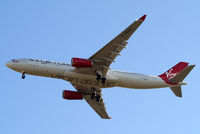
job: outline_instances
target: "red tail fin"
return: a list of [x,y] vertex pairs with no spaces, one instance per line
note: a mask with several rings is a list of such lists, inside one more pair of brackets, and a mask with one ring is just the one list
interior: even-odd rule
[[180,62],[173,67],[164,73],[158,76],[162,78],[167,78],[168,79],[174,76],[180,72],[181,71],[188,66],[189,63],[185,62]]

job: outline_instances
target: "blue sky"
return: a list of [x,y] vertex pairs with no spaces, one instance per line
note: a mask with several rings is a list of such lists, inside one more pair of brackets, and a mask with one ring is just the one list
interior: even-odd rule
[[[148,133],[159,134],[180,133],[184,134],[193,133],[199,133],[200,108],[199,107],[200,100],[199,77],[199,53],[200,9],[198,0],[185,1],[179,0],[167,0],[163,1],[157,0],[150,1],[140,0],[141,1],[127,0],[122,1],[110,0],[93,1],[87,0],[82,1],[50,0],[17,0],[1,0],[0,5],[0,54],[1,82],[0,105],[0,133],[9,134],[37,134],[46,133],[50,134],[83,133],[137,133],[144,134]],[[107,107],[107,111],[112,118],[111,120],[102,120],[89,106],[85,101],[70,101],[62,99],[62,90],[67,89],[75,90],[68,82],[60,80],[27,75],[23,81],[20,74],[9,69],[5,66],[5,62],[14,58],[22,58],[26,57],[43,59],[69,63],[72,57],[77,57],[88,58],[118,34],[125,28],[135,20],[145,14],[147,14],[146,20],[139,28],[130,39],[127,47],[116,60],[111,66],[114,69],[153,75],[159,75],[180,61],[186,61],[197,65],[185,80],[189,84],[183,87],[183,99],[175,97],[169,88],[150,90],[139,90],[120,88],[103,89],[104,99]]]

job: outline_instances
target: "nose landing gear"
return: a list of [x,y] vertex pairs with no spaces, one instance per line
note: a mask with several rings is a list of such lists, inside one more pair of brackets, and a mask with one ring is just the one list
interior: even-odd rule
[[25,72],[22,72],[22,79],[25,79]]

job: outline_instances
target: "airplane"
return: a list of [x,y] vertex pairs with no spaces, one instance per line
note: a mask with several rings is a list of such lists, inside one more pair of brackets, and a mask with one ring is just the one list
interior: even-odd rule
[[162,74],[157,76],[146,75],[115,70],[111,70],[110,66],[114,61],[117,56],[120,56],[120,52],[126,47],[128,40],[131,36],[143,22],[147,16],[143,14],[143,16],[136,20],[117,36],[92,56],[86,59],[84,58],[78,58],[76,57],[71,59],[71,64],[50,61],[30,58],[14,59],[6,63],[6,66],[11,69],[21,73],[24,80],[26,74],[48,77],[53,78],[62,79],[70,82],[77,91],[65,90],[63,91],[62,95],[64,99],[73,100],[85,100],[102,119],[111,119],[106,110],[102,95],[102,88],[121,87],[125,88],[138,89],[145,89],[162,88],[169,87],[172,91],[177,97],[182,97],[181,86],[188,84],[182,80],[186,79],[185,78],[196,65],[190,65],[186,62],[180,62],[173,67]]

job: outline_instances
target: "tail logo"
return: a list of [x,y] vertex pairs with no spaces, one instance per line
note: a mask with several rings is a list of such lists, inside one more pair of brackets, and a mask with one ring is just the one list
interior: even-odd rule
[[165,73],[167,77],[167,78],[172,77],[173,77],[178,73],[172,73],[173,69],[171,69]]

